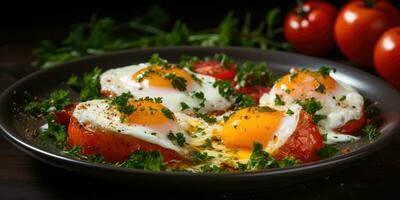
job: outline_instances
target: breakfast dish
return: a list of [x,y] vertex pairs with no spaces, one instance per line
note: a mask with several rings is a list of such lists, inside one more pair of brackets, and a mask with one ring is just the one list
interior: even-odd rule
[[[285,76],[277,77],[269,70],[267,64],[246,62],[239,64],[224,54],[219,54],[209,57],[182,56],[179,62],[173,64],[155,54],[146,62],[103,71],[97,68],[81,77],[72,75],[66,82],[70,90],[58,90],[51,93],[48,99],[36,99],[25,106],[24,112],[34,118],[47,121],[35,132],[36,139],[51,139],[65,155],[92,162],[114,166],[159,171],[218,172],[224,173],[289,167],[331,157],[339,153],[348,153],[348,149],[340,148],[340,144],[354,142],[363,137],[373,140],[379,133],[369,104],[359,92],[347,84],[331,77],[336,71],[333,67],[322,66],[317,70],[293,67]],[[71,89],[79,93],[79,98],[68,97]]]

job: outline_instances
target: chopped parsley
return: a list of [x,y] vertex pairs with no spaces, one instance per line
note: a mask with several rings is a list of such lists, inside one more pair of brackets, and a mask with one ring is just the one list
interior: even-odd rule
[[295,114],[294,113],[291,109],[288,109],[286,113],[286,114],[291,115]]
[[86,101],[94,99],[99,98],[101,97],[100,88],[101,88],[100,81],[100,75],[102,71],[100,68],[96,67],[95,67],[92,72],[88,73],[85,73],[83,79],[83,87],[80,94],[80,100],[82,101]]
[[195,92],[194,91],[193,96],[199,99],[204,99],[205,97],[204,98],[204,93],[200,91],[201,92]]
[[368,139],[370,142],[374,140],[378,136],[379,132],[379,131],[376,126],[372,125],[368,125],[366,126],[361,130],[367,134]]
[[170,132],[167,136],[169,140],[170,140],[174,142],[180,146],[181,147],[183,147],[185,145],[186,141],[185,137],[184,137],[183,133],[177,132],[179,133],[173,134],[175,133]]
[[134,152],[129,158],[120,165],[123,167],[148,170],[153,171],[160,171],[166,168],[163,162],[163,158],[162,154],[158,151],[147,151],[139,150],[135,152]]
[[248,107],[255,106],[256,104],[256,103],[253,98],[247,95],[242,94],[238,94],[234,96],[236,97],[235,101],[236,105],[235,109],[239,109]]
[[100,164],[105,163],[104,157],[102,155],[98,154],[91,154],[87,156],[87,160],[95,163],[99,163]]
[[161,110],[165,117],[167,117],[169,119],[174,120],[175,119],[174,116],[173,112],[167,108],[163,107]]
[[163,103],[162,97],[156,97],[152,98],[147,96],[147,97],[136,99],[139,101],[146,101],[156,103]]
[[60,147],[63,147],[65,143],[67,136],[67,134],[65,126],[57,123],[55,121],[55,116],[52,114],[50,114],[46,116],[46,119],[48,124],[48,128],[43,130],[39,130],[38,133],[38,137],[45,138],[43,137],[47,137],[55,139],[55,144]]
[[262,144],[255,142],[253,142],[253,150],[251,155],[249,159],[247,164],[249,169],[253,170],[269,168],[275,163],[275,160],[271,158],[267,152],[262,150],[264,149],[263,148]]
[[25,106],[24,111],[28,113],[33,115],[38,113],[47,114],[53,110],[61,110],[67,105],[71,103],[70,99],[68,98],[69,92],[65,90],[60,89],[55,91],[51,93],[49,99],[41,101],[33,101],[29,103],[29,104]]
[[152,65],[156,65],[163,66],[168,64],[168,61],[165,59],[160,58],[159,54],[153,54],[150,58],[148,62]]
[[235,93],[235,91],[233,87],[232,86],[230,81],[226,81],[216,80],[213,85],[213,87],[218,89],[220,95],[228,100],[234,99],[236,105],[235,108],[238,109],[252,106],[256,105],[256,103],[253,98],[250,97],[250,96],[238,93]]
[[285,104],[282,100],[279,95],[276,94],[275,96],[275,100],[274,101],[275,105],[280,106],[286,105]]
[[237,83],[237,86],[240,88],[246,86],[256,86],[254,85],[263,86],[271,86],[275,80],[276,79],[273,75],[271,71],[269,69],[266,63],[260,63],[256,64],[248,62],[244,62],[241,66],[237,68],[237,71],[234,79]]
[[318,158],[319,157],[323,159],[331,157],[337,153],[338,151],[338,149],[332,145],[326,144],[324,144],[326,145],[318,150],[317,151]]
[[[119,96],[113,97],[111,101],[111,105],[116,106],[117,110],[122,113],[126,115],[129,115],[133,113],[136,109],[133,105],[128,105],[129,99],[133,98],[133,95],[129,92],[126,93],[123,93]],[[121,118],[121,120],[122,122],[124,118]]]
[[243,163],[238,162],[236,163],[237,165],[237,169],[239,169],[239,171],[246,171],[248,166],[247,164],[243,164]]
[[314,123],[318,123],[321,120],[326,119],[326,116],[324,115],[320,115],[315,113],[323,108],[320,102],[318,101],[313,97],[310,98],[309,98],[304,101],[298,101],[299,105],[301,105],[304,110],[305,111],[310,114],[311,114],[313,119]]
[[339,101],[343,101],[346,100],[346,96],[344,94],[339,100]]
[[77,157],[80,156],[82,149],[80,146],[74,146],[68,150],[65,150],[64,152],[65,154],[73,157]]
[[216,123],[217,121],[217,119],[215,118],[202,113],[196,113],[196,116],[204,120],[205,122],[210,123]]
[[229,100],[234,93],[234,88],[232,86],[230,81],[225,81],[217,80],[213,83],[213,87],[216,88],[218,88],[219,94],[223,97],[224,97]]
[[321,103],[318,101],[313,97],[309,98],[302,102],[300,102],[300,104],[307,113],[314,114],[319,110],[322,109]]
[[78,76],[77,76],[73,74],[74,75],[71,75],[69,79],[68,79],[66,83],[68,86],[69,87],[74,90],[76,91],[80,91],[81,88],[80,87],[78,81]]
[[325,87],[323,84],[319,83],[320,84],[316,87],[315,91],[316,91],[320,93],[324,93],[326,88]]
[[293,166],[298,164],[300,162],[299,161],[291,157],[286,157],[282,160],[277,160],[269,156],[268,152],[267,152],[263,150],[263,148],[262,144],[255,142],[253,144],[253,150],[249,160],[247,164],[245,164],[237,163],[240,171],[250,170],[254,170],[270,168],[281,168]]
[[172,81],[171,82],[171,83],[174,88],[180,91],[186,91],[187,83],[186,85],[187,81],[186,79],[182,77],[176,76],[175,72],[174,72],[172,73],[171,73],[164,75],[164,79],[165,78]]
[[210,172],[215,173],[228,172],[228,170],[224,168],[222,168],[214,164],[210,164],[208,163],[206,164],[201,166],[200,168],[202,172]]
[[276,112],[276,110],[267,106],[259,106],[261,107],[257,107],[257,110],[260,112]]
[[331,68],[326,66],[321,66],[318,71],[321,72],[319,73],[325,77],[329,75],[331,71],[335,73],[336,71],[336,69],[335,68]]
[[178,66],[184,68],[192,69],[193,65],[197,62],[201,60],[198,57],[194,56],[183,55],[182,57],[181,55]]
[[292,73],[289,77],[289,81],[293,81],[298,75],[298,73],[294,72],[296,73]]
[[189,105],[184,102],[182,102],[180,103],[181,107],[181,111],[182,111],[186,110],[190,108]]
[[299,162],[299,161],[292,157],[285,157],[283,160],[279,161],[278,162],[280,168],[282,168],[294,166],[300,163]]
[[206,138],[203,145],[201,145],[205,148],[207,148],[211,147],[212,144],[210,139],[208,138]]
[[202,153],[198,151],[193,151],[191,155],[194,160],[194,161],[201,162],[208,161],[214,158],[214,156],[209,156],[207,152],[204,152]]

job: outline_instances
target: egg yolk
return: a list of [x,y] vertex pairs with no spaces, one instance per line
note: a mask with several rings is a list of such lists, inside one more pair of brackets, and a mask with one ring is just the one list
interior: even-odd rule
[[[136,124],[149,127],[154,126],[158,126],[158,125],[162,126],[172,122],[176,119],[175,118],[174,114],[161,104],[149,101],[142,100],[138,100],[138,101],[129,102],[129,105],[134,106],[135,110],[133,113],[126,117],[125,121],[129,124]],[[171,118],[168,118],[166,113],[164,113],[169,111],[170,117]]]
[[270,109],[263,109],[267,107],[249,107],[237,111],[227,120],[223,126],[222,133],[222,140],[226,146],[233,148],[237,148],[241,152],[247,152],[247,154],[252,150],[254,141],[260,143],[264,146],[273,138],[274,134],[279,127],[284,114],[283,112]]
[[165,76],[169,74],[175,74],[175,77],[180,77],[186,80],[186,85],[190,85],[193,81],[193,80],[190,73],[183,69],[173,66],[171,66],[167,68],[161,66],[153,65],[148,67],[147,67],[137,71],[137,72],[133,74],[132,78],[138,82],[142,82],[146,81],[151,86],[162,87],[167,88],[171,88],[173,87],[172,82],[174,80],[166,78]]
[[327,75],[323,76],[320,72],[310,71],[301,71],[293,73],[284,76],[276,83],[275,87],[278,87],[291,96],[299,99],[303,99],[311,97],[318,97],[326,93],[331,93],[336,87],[336,81],[331,77]]

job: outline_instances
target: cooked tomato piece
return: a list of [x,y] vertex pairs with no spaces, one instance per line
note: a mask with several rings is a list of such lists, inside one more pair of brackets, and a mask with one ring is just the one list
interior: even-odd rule
[[70,104],[66,106],[65,106],[63,110],[55,112],[55,119],[56,123],[61,124],[67,127],[69,125],[70,121],[70,119],[72,116],[73,111],[76,105],[74,104]]
[[193,66],[193,71],[197,73],[208,75],[221,80],[233,80],[236,72],[236,68],[234,64],[228,64],[228,66],[223,66],[220,62],[216,61],[198,61],[200,62],[196,62]]
[[302,163],[304,163],[319,160],[316,151],[320,149],[320,148],[324,146],[322,137],[317,126],[313,123],[312,118],[307,112],[301,111],[297,127],[293,134],[289,137],[285,144],[278,149],[273,155],[276,159],[281,160],[287,157],[292,157],[298,160]]
[[78,122],[76,118],[72,117],[68,129],[68,136],[67,143],[69,147],[78,146],[82,147],[82,153],[86,155],[95,154],[99,154],[103,156],[106,161],[111,162],[119,162],[128,159],[129,155],[134,152],[138,150],[143,150],[147,151],[156,150],[160,151],[163,156],[165,162],[168,162],[182,160],[184,159],[174,151],[169,149],[164,148],[158,145],[152,144],[128,135],[121,134],[99,130],[92,131],[87,129],[82,125]]
[[352,120],[348,122],[344,125],[341,127],[334,130],[336,131],[344,134],[348,134],[353,135],[359,132],[365,124],[366,122],[366,118],[364,112],[363,112],[360,118],[356,120]]
[[243,87],[237,90],[238,93],[244,94],[248,95],[253,98],[256,103],[258,104],[259,100],[263,94],[269,92],[271,89],[271,87],[258,86],[254,86],[252,87]]

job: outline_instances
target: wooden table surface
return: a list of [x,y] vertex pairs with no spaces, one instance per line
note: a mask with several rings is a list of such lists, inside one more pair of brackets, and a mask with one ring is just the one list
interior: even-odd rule
[[[389,145],[377,152],[350,165],[345,169],[327,176],[311,180],[307,182],[270,191],[245,194],[223,193],[203,193],[200,188],[196,191],[183,191],[178,188],[173,191],[156,191],[137,189],[126,184],[121,184],[105,180],[101,180],[56,168],[36,160],[26,155],[10,144],[2,137],[0,137],[0,199],[93,199],[114,199],[126,197],[133,199],[143,194],[145,198],[153,197],[183,199],[203,198],[212,199],[266,199],[270,198],[301,199],[368,199],[373,197],[388,198],[393,195],[397,197],[400,187],[400,136],[396,135]],[[28,50],[2,46],[0,50],[0,91],[2,91],[9,85],[25,74],[33,70],[21,64],[30,59]],[[16,52],[27,56],[13,57]]]

